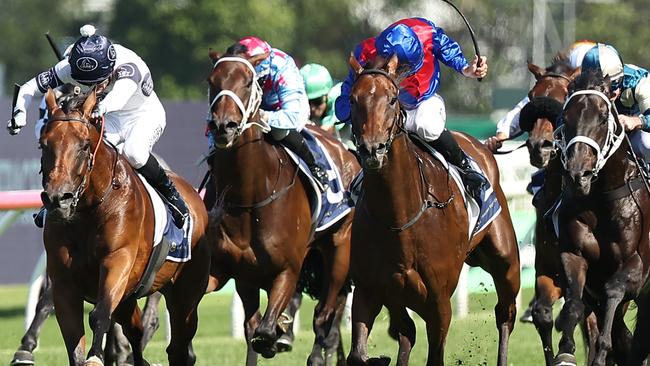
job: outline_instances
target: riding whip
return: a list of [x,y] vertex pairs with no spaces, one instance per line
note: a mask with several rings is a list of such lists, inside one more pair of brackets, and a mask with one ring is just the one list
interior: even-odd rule
[[[475,51],[475,54],[478,56],[477,67],[480,67],[482,62],[481,57],[481,56],[475,34],[470,24],[464,15],[451,1],[447,0],[441,0],[451,6],[460,16],[462,18],[468,29],[470,34]],[[480,83],[481,82],[483,78],[479,78],[477,79]]]
[[45,37],[46,37],[48,42],[56,56],[59,62],[60,61],[64,59],[64,58],[61,52],[54,42],[48,31],[48,32],[45,33]]
[[12,113],[11,124],[11,128],[14,130],[18,129],[17,128],[14,118],[14,113],[17,102],[20,89],[20,85],[16,84],[14,84],[14,88],[12,102],[12,110],[11,108]]

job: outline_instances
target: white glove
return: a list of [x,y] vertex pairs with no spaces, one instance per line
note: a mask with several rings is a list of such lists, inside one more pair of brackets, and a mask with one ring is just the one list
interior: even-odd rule
[[25,111],[21,110],[15,110],[12,117],[8,122],[7,127],[8,132],[12,135],[18,134],[22,128],[26,126],[26,115]]
[[95,119],[99,119],[105,115],[107,109],[103,104],[99,103],[100,104],[97,104],[91,114],[91,118]]

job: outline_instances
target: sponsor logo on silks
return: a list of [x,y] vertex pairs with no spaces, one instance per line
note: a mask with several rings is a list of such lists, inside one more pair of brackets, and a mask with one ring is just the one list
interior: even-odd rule
[[117,69],[117,73],[118,79],[127,78],[132,78],[135,74],[136,70],[133,64],[125,64],[121,66]]
[[76,65],[78,69],[85,72],[89,72],[95,70],[98,66],[98,62],[94,59],[90,57],[81,57],[76,61]]
[[150,96],[153,91],[153,81],[150,75],[151,74],[146,74],[142,83],[141,88],[143,95],[148,96]]
[[52,76],[50,71],[46,71],[39,74],[37,79],[37,83],[41,90],[42,89],[47,89],[52,79]]
[[116,59],[116,53],[115,49],[113,45],[110,45],[108,49],[107,56],[110,61],[115,61]]

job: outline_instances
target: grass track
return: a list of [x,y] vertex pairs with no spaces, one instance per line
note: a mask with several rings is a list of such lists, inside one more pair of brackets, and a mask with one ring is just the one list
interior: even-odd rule
[[[464,319],[454,319],[448,336],[445,359],[447,365],[492,365],[496,364],[497,334],[493,313],[496,298],[494,293],[487,292],[470,297],[470,315]],[[199,328],[194,341],[194,348],[197,355],[197,365],[243,365],[245,355],[245,342],[230,338],[230,294],[210,294],[203,299],[199,312]],[[27,296],[27,288],[23,286],[5,286],[0,288],[0,366],[8,364],[23,334],[23,309]],[[541,344],[533,325],[517,322],[510,342],[509,365],[543,365]],[[280,354],[273,359],[267,360],[260,357],[259,365],[304,365],[312,344],[311,319],[314,302],[306,298],[301,309],[301,331],[298,336],[292,353]],[[36,357],[37,365],[67,365],[67,357],[55,319],[51,318],[45,324]],[[397,343],[387,336],[388,318],[385,310],[378,317],[371,335],[370,354],[376,356],[383,354],[390,356],[394,364],[397,351]],[[166,364],[164,330],[162,326],[145,351],[145,357],[148,361]],[[411,356],[411,365],[424,365],[426,361],[426,334],[423,321],[417,317],[418,340]],[[577,334],[579,362],[584,360],[579,330]],[[350,331],[344,330],[345,351],[349,351]],[[526,304],[532,295],[532,290],[525,290],[523,300]],[[554,339],[556,345],[559,337],[556,333]]]

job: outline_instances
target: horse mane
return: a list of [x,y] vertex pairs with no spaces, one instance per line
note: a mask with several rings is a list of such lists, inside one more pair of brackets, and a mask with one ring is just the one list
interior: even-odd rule
[[59,100],[61,107],[65,114],[69,114],[71,112],[75,110],[80,110],[87,97],[87,94],[79,94],[77,95],[71,94],[65,95]]
[[548,66],[545,70],[550,73],[563,74],[569,75],[574,69],[570,63],[569,59],[567,54],[563,52],[558,52],[552,61],[552,64]]
[[222,56],[225,57],[229,57],[236,56],[245,57],[245,56],[248,51],[248,47],[245,45],[239,43],[235,43],[227,48],[226,53]]
[[570,83],[569,88],[569,94],[570,94],[578,90],[595,90],[600,92],[606,95],[610,95],[610,86],[611,82],[608,76],[603,76],[602,72],[599,68],[595,70],[583,70],[577,78]]

